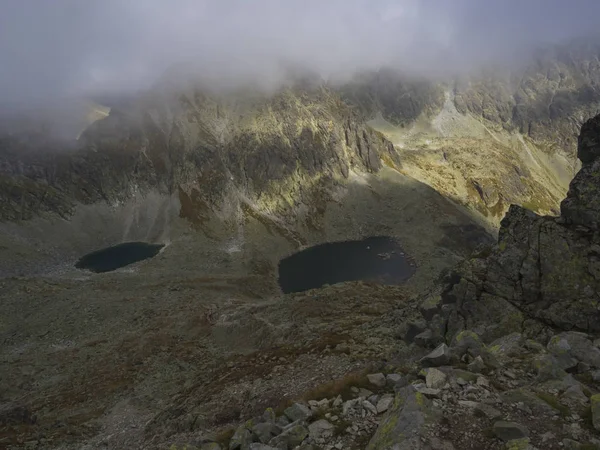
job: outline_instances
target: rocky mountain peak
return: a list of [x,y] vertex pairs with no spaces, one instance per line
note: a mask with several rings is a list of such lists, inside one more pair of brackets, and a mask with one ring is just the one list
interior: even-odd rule
[[600,117],[596,116],[585,123],[582,128],[581,134],[578,140],[578,156],[584,166],[571,183],[567,197],[561,204],[562,217],[569,223],[586,227],[593,230],[597,230],[600,224],[600,186],[597,181],[600,174]]
[[444,326],[434,332],[441,339],[451,340],[460,330],[469,329],[476,330],[485,339],[494,339],[510,332],[523,332],[535,336],[546,335],[556,329],[600,332],[599,294],[600,290],[600,249],[597,231],[600,221],[600,189],[597,181],[600,168],[600,115],[584,123],[579,140],[578,154],[584,165],[571,183],[568,195],[562,204],[562,215],[558,218],[541,216],[513,204],[501,224],[497,246],[463,264],[439,297],[440,304],[447,304]]

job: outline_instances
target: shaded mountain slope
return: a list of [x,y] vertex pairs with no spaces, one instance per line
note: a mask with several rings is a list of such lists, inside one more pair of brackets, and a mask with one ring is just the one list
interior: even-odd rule
[[20,143],[4,140],[2,147],[2,179],[5,186],[2,213],[2,220],[25,219],[46,210],[65,215],[76,203],[113,202],[130,197],[134,191],[155,189],[165,193],[181,192],[183,198],[206,203],[212,207],[220,207],[225,197],[233,191],[242,192],[254,201],[260,198],[279,207],[292,207],[288,193],[277,185],[297,183],[300,191],[306,183],[316,183],[321,178],[330,179],[347,178],[351,169],[377,171],[381,166],[380,160],[384,154],[397,161],[390,144],[380,135],[358,122],[349,111],[326,90],[297,94],[288,89],[270,98],[260,97],[243,101],[211,98],[196,91],[188,94],[151,94],[127,110],[113,110],[108,118],[96,122],[81,136],[78,151],[54,151],[51,145],[42,145],[23,153]]

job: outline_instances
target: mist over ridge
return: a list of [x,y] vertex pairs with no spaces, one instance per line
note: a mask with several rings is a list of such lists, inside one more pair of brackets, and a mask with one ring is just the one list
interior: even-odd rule
[[302,67],[329,79],[346,79],[358,70],[375,70],[382,66],[391,67],[418,76],[441,76],[468,71],[489,63],[509,65],[523,58],[531,49],[544,44],[563,41],[595,31],[594,19],[600,11],[600,4],[589,0],[579,0],[567,3],[559,0],[519,2],[515,0],[502,1],[382,0],[277,1],[155,0],[122,2],[117,0],[84,2],[61,0],[55,2],[7,0],[0,6],[0,96],[3,110],[58,102],[66,98],[96,95],[127,95],[152,86],[171,68],[186,65],[211,82],[232,86],[252,80],[266,87],[276,86],[285,75],[287,66]]

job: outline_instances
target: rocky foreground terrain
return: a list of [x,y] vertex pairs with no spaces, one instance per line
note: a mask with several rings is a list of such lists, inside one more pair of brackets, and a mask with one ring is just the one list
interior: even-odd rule
[[[394,311],[395,319],[406,319],[397,324],[402,342],[375,368],[382,371],[353,373],[308,392],[300,401],[274,409],[270,408],[239,426],[226,443],[228,449],[340,449],[351,448],[384,449],[600,449],[600,365],[599,314],[597,255],[599,218],[600,120],[599,116],[583,125],[577,152],[584,166],[572,183],[559,218],[541,217],[514,205],[503,221],[498,244],[488,254],[469,260],[461,269],[449,276],[449,282],[440,294],[433,294],[423,299],[409,299]],[[173,448],[219,449],[224,442],[205,434],[185,443],[175,443]],[[337,344],[333,351],[348,349],[346,344]],[[381,335],[374,335],[372,343],[381,343]]]
[[[382,71],[341,89],[301,78],[268,95],[251,89],[225,94],[194,85],[173,87],[166,82],[144,96],[122,102],[70,144],[35,134],[3,133],[0,145],[0,448],[75,449],[396,449],[593,449],[600,446],[598,265],[600,118],[585,123],[578,141],[579,164],[574,164],[574,138],[583,122],[598,112],[596,89],[598,51],[593,45],[554,50],[521,72],[440,83],[399,81]],[[396,238],[415,268],[415,275],[401,287],[362,282],[345,283],[283,296],[277,284],[278,260],[309,245],[379,235]],[[73,264],[85,253],[129,240],[166,244],[157,257],[104,275],[78,270]]]

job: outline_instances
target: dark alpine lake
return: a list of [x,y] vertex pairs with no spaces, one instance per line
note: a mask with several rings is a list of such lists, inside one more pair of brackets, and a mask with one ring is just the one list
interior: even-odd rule
[[143,242],[129,242],[102,249],[88,254],[80,258],[75,265],[76,268],[88,270],[99,273],[112,271],[131,264],[140,261],[156,256],[164,246],[163,244],[151,244]]
[[415,271],[414,265],[406,256],[396,240],[390,237],[378,236],[355,241],[348,241],[328,243],[308,248],[281,260],[279,264],[279,284],[284,293],[299,292],[320,287],[327,284],[361,280],[378,282],[382,284],[399,284],[407,280]]

